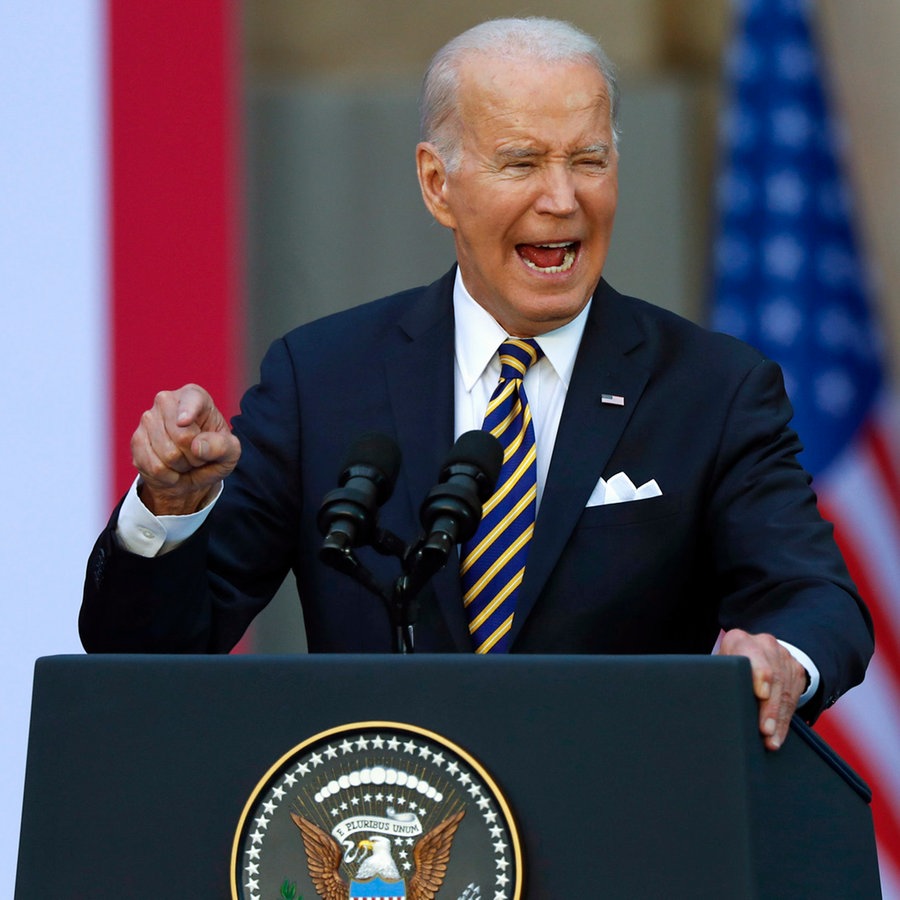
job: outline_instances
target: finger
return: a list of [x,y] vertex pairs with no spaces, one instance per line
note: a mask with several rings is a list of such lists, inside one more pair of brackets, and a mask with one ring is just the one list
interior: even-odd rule
[[769,659],[765,650],[755,636],[739,629],[732,629],[723,636],[720,647],[720,654],[725,655],[739,655],[747,657],[751,661],[752,683],[754,695],[760,700],[767,701],[772,695],[773,672],[769,665]]
[[174,486],[183,475],[166,462],[162,460],[156,452],[146,430],[140,427],[132,437],[131,446],[133,463],[145,482],[168,487]]
[[155,399],[154,405],[146,419],[149,438],[157,456],[177,471],[185,473],[191,469],[201,467],[220,454],[226,457],[234,454],[233,448],[227,448],[221,441],[214,441],[211,447],[198,454],[198,445],[194,443],[198,435],[204,431],[230,433],[228,423],[218,410],[207,391],[196,384],[188,384],[175,391],[161,391]]
[[742,645],[742,654],[750,659],[754,695],[758,701],[758,727],[765,740],[766,746],[770,749],[777,749],[783,741],[785,730],[781,718],[782,698],[782,683],[769,655],[751,641],[744,641]]
[[[759,729],[765,740],[765,744],[768,749],[779,749],[786,735],[789,724],[790,716],[785,720],[785,712],[786,708],[783,681],[775,671],[768,665],[764,665],[765,671],[763,677],[768,686],[767,696],[763,697],[757,695],[759,701]],[[753,659],[750,667],[754,666]]]
[[190,447],[191,454],[202,465],[215,465],[229,473],[233,470],[240,456],[241,449],[239,440],[229,431],[220,432],[216,431],[211,432],[205,431],[194,437]]
[[798,701],[805,687],[805,670],[787,651],[776,642],[777,650],[777,657],[771,666],[771,692],[769,698],[760,702],[760,730],[766,738],[765,743],[769,749],[776,750],[783,744],[789,731],[791,720],[796,709]]
[[143,413],[138,427],[132,439],[132,452],[134,463],[145,479],[169,486],[177,481],[171,473],[186,474],[194,468],[202,466],[208,461],[197,456],[192,448],[193,441],[200,432],[200,426],[193,419],[198,418],[209,419],[211,410],[215,410],[207,393],[203,389],[193,385],[188,385],[176,391],[162,391],[157,394],[151,408]]
[[753,693],[758,701],[758,719],[759,729],[765,740],[766,746],[775,749],[772,745],[778,743],[780,695],[781,686],[774,663],[772,648],[760,640],[760,636],[752,635],[740,630],[736,630],[728,633],[722,643],[723,652],[748,657],[751,667]]
[[241,454],[240,441],[229,432],[224,433],[202,433],[194,438],[188,451],[182,451],[171,442],[161,438],[161,443],[168,449],[160,454],[144,429],[139,429],[132,441],[133,458],[146,483],[167,489],[180,487],[185,493],[205,490],[226,477],[232,472]]
[[208,393],[197,385],[186,385],[176,391],[164,391],[157,394],[152,407],[143,414],[131,442],[133,462],[142,476],[141,498],[149,510],[158,515],[182,515],[193,512],[205,505],[215,488],[234,468],[240,456],[240,442],[231,433],[227,422],[214,405]]
[[197,384],[187,384],[171,394],[175,404],[175,421],[179,428],[197,424],[198,430],[208,428],[207,421],[212,414],[219,414],[208,392]]
[[196,425],[180,427],[176,424],[177,410],[177,403],[170,394],[165,395],[159,394],[155,400],[153,407],[142,415],[138,431],[144,435],[153,456],[174,471],[184,473],[202,462],[192,458],[191,443],[199,430]]
[[765,634],[753,635],[735,628],[723,637],[719,652],[729,655],[744,655],[750,660],[754,694],[759,702],[759,728],[768,749],[775,750],[781,746],[786,738],[792,717],[805,684],[805,671],[773,636]]

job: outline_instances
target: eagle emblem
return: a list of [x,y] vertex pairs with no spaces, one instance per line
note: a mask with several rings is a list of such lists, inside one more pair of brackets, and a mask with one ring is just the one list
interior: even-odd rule
[[358,843],[363,853],[355,875],[348,884],[340,876],[339,869],[343,859],[343,849],[333,837],[311,821],[293,812],[291,818],[300,831],[307,857],[308,872],[318,894],[324,900],[434,900],[445,878],[453,840],[466,810],[461,810],[447,818],[426,834],[415,844],[413,855],[415,870],[407,885],[393,858],[391,840],[385,835],[376,834]]
[[232,847],[232,900],[437,900],[522,900],[522,853],[511,812],[501,792],[477,760],[444,737],[410,724],[377,721],[340,725],[312,736],[282,756],[266,773],[245,805]]

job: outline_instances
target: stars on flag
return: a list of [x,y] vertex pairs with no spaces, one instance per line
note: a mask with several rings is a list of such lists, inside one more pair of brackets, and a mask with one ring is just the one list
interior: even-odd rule
[[818,60],[803,14],[810,7],[806,0],[744,0],[741,34],[725,57],[731,91],[720,129],[721,171],[716,184],[719,230],[714,251],[714,294],[712,326],[749,342],[781,364],[795,413],[794,425],[807,447],[803,461],[814,474],[825,468],[859,425],[880,385],[879,340],[868,315],[866,274],[860,265],[852,221],[853,210],[841,170],[843,137],[829,115]]

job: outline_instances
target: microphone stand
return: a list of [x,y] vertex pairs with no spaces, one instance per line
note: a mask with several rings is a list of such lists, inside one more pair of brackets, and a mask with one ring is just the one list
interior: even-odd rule
[[415,653],[414,629],[419,613],[418,595],[427,582],[445,565],[454,545],[452,539],[445,534],[433,535],[410,546],[388,530],[378,528],[370,545],[381,555],[394,556],[402,561],[404,571],[394,582],[390,589],[379,584],[367,567],[360,562],[349,543],[339,534],[327,537],[318,555],[326,565],[350,577],[382,601],[388,614],[393,629],[392,652],[405,655]]
[[[418,595],[422,588],[447,562],[455,546],[474,535],[481,518],[483,502],[492,494],[503,460],[503,450],[498,441],[486,432],[474,430],[459,437],[441,471],[439,483],[429,492],[420,511],[424,533],[414,544],[408,545],[390,531],[374,525],[374,509],[387,498],[373,495],[374,482],[371,472],[361,465],[346,470],[347,481],[338,489],[327,494],[318,515],[319,527],[326,536],[318,556],[327,565],[351,577],[385,603],[393,630],[393,653],[410,654],[415,651],[414,628],[419,612]],[[378,554],[400,558],[403,571],[389,590],[379,584],[369,570],[359,562],[352,549],[356,543],[371,545]],[[391,456],[381,444],[385,438],[373,442],[384,458]],[[375,466],[375,474],[384,474]]]
[[377,529],[371,545],[378,553],[397,557],[403,561],[405,572],[394,581],[390,589],[378,583],[368,568],[360,562],[349,543],[342,539],[342,534],[330,535],[324,542],[318,557],[328,566],[350,577],[381,600],[387,612],[393,629],[392,652],[405,655],[414,653],[414,627],[418,614],[418,603],[414,602],[417,594],[427,579],[411,580],[408,561],[413,555],[413,549],[392,533],[383,529]]

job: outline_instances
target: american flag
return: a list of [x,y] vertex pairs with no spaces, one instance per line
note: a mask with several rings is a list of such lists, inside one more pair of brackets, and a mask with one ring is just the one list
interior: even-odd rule
[[716,189],[719,221],[713,256],[713,327],[744,339],[781,364],[795,413],[794,425],[806,447],[800,460],[813,475],[822,515],[834,522],[839,545],[876,622],[876,653],[865,681],[820,718],[817,729],[874,790],[873,808],[883,893],[890,900],[900,900],[900,464],[900,412],[890,394],[879,329],[871,306],[872,288],[854,229],[854,208],[842,167],[845,139],[829,106],[827,76],[817,46],[811,4],[805,0],[735,0],[734,33],[726,60],[727,97],[720,125],[721,168]]

